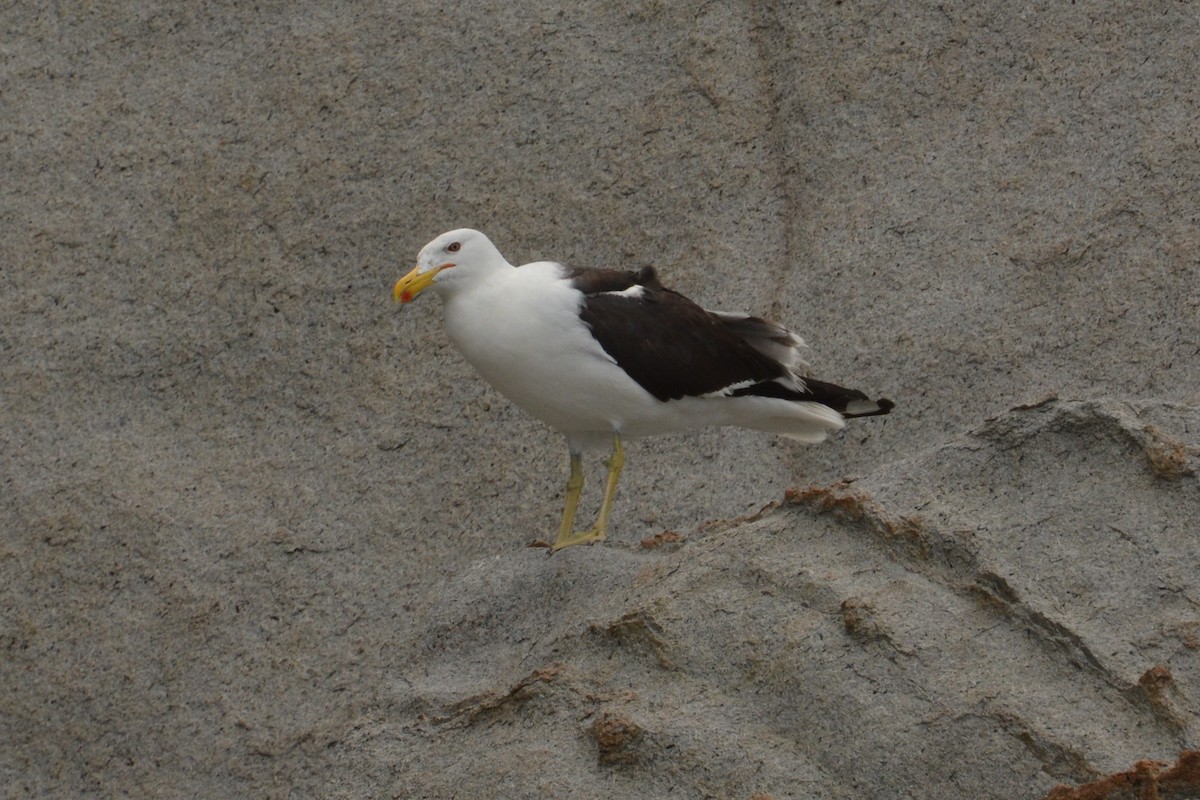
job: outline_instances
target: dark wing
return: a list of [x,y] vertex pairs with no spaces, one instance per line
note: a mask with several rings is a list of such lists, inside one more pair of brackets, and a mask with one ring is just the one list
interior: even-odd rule
[[783,377],[786,371],[780,363],[760,352],[727,326],[722,319],[660,284],[652,267],[638,271],[588,270],[568,274],[574,286],[585,294],[580,315],[607,354],[642,387],[661,401],[697,396]]
[[871,400],[863,392],[795,374],[785,364],[797,364],[794,352],[803,342],[781,325],[750,315],[710,312],[661,284],[652,266],[637,271],[584,270],[567,273],[574,287],[585,295],[579,314],[601,346],[629,376],[660,401],[722,392],[730,396],[756,396],[821,403],[849,417],[887,414],[894,404],[888,399]]

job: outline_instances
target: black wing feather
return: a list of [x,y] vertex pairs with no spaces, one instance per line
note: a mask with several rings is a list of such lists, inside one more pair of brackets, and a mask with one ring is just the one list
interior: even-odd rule
[[[728,390],[730,396],[754,396],[821,403],[849,417],[887,414],[895,405],[888,399],[871,400],[863,392],[807,377],[796,380],[782,363],[762,351],[764,336],[782,347],[789,345],[790,335],[772,339],[780,327],[759,318],[709,312],[680,294],[661,285],[652,266],[636,271],[598,269],[570,271],[567,276],[585,296],[579,314],[605,352],[644,389],[662,402]],[[619,294],[640,286],[640,293]]]
[[[799,391],[774,381],[762,382],[743,387],[730,392],[730,396],[763,396],[795,401],[807,401],[816,402],[830,407],[848,417],[862,417],[888,414],[895,405],[892,401],[882,398],[873,401],[862,391],[841,386],[809,377],[802,378],[803,390]],[[847,411],[852,403],[862,404],[856,407],[867,409],[860,411]]]
[[[749,381],[767,381],[784,376],[785,368],[747,343],[719,318],[678,293],[661,286],[652,267],[638,271],[590,270],[570,274],[574,285],[585,294],[580,314],[595,338],[620,367],[653,396],[662,401],[706,394]],[[640,297],[614,293],[641,286]]]

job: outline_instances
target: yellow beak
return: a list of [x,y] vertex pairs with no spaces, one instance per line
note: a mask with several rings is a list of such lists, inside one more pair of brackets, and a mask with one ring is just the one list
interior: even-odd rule
[[412,301],[419,294],[433,284],[435,276],[442,270],[455,265],[451,263],[447,263],[421,273],[419,266],[398,280],[394,287],[393,294],[395,302],[407,303]]

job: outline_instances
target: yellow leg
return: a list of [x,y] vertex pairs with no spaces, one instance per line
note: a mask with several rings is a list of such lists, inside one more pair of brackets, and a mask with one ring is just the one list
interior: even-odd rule
[[573,525],[584,484],[584,478],[581,453],[570,452],[570,474],[568,479],[565,505],[558,535],[554,543],[539,539],[529,543],[528,547],[547,547],[552,552],[568,544],[574,543],[572,539]]
[[592,532],[597,535],[597,542],[605,539],[608,524],[621,472],[625,462],[622,444],[619,435],[614,434],[614,449],[606,464],[608,471],[605,490],[600,511],[596,525]]
[[604,495],[596,525],[588,531],[573,532],[573,524],[584,483],[581,455],[571,453],[570,474],[567,485],[566,503],[558,536],[553,545],[543,541],[532,542],[531,546],[548,546],[551,553],[567,547],[604,541],[621,471],[624,465],[624,452],[619,435],[614,435],[613,451],[606,463],[608,471]]
[[584,483],[581,454],[571,453],[570,458],[570,474],[567,484],[567,493],[563,516],[558,536],[556,541],[560,542],[570,538],[573,528],[574,521]]
[[[579,545],[591,545],[596,542],[602,542],[608,534],[608,517],[612,512],[612,500],[617,497],[617,483],[620,479],[620,470],[625,466],[625,450],[620,444],[620,435],[612,434],[612,454],[605,463],[608,468],[608,479],[605,483],[604,492],[604,500],[600,505],[600,516],[596,518],[595,528],[577,533],[572,532],[564,512],[563,529],[558,531],[558,538],[550,548],[552,553],[564,548]],[[571,498],[568,494],[568,511],[575,517],[575,509],[571,505]],[[580,496],[577,491],[574,498],[577,505]],[[579,486],[583,489],[583,478],[581,474]],[[572,460],[572,467],[577,463]]]

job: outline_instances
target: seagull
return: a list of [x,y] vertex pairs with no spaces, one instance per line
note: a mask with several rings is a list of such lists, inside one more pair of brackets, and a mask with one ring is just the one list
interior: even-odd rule
[[[750,314],[709,311],[661,284],[655,270],[573,269],[545,260],[518,267],[510,264],[487,236],[474,229],[456,229],[438,236],[420,250],[415,267],[395,283],[393,295],[398,303],[409,303],[430,287],[441,297],[445,330],[454,345],[483,378],[510,401],[566,436],[570,467],[563,518],[554,542],[531,542],[554,551],[605,540],[620,474],[625,462],[622,440],[715,426],[733,426],[781,435],[801,442],[817,443],[844,427],[846,418],[886,415],[895,405],[887,399],[870,400],[865,393],[808,377],[799,354],[805,342],[784,326]],[[611,446],[606,482],[597,521],[589,530],[575,531],[574,522],[584,482],[582,453]]]

